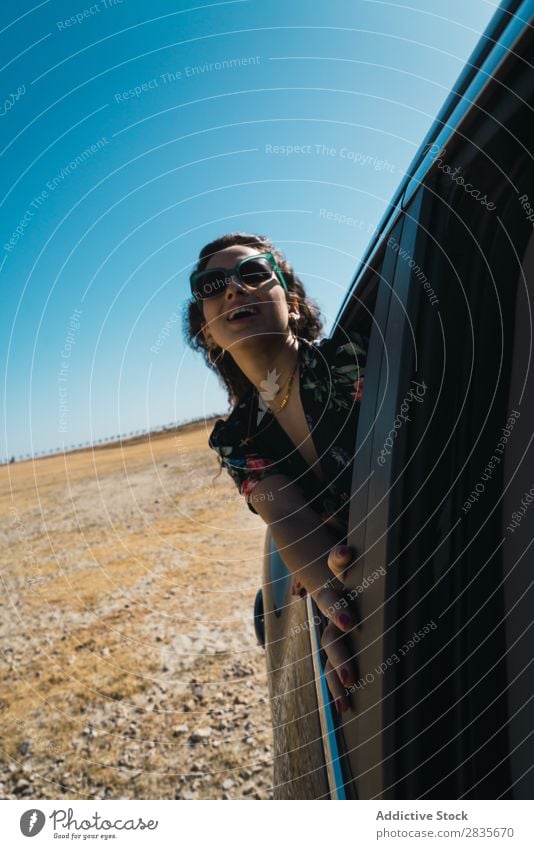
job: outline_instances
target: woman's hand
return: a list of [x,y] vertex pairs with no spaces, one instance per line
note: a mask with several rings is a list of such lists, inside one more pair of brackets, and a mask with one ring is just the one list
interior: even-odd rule
[[[328,658],[325,667],[326,680],[339,713],[351,707],[346,690],[356,679],[355,663],[351,659],[351,652],[344,639],[344,635],[356,625],[349,611],[342,608],[340,602],[341,594],[334,589],[322,588],[311,595],[329,621],[322,635],[321,644]],[[337,580],[342,581],[345,572],[352,562],[353,548],[346,546],[335,546],[329,553],[328,566]],[[292,595],[306,595],[306,590],[299,580],[294,578],[291,589]]]
[[[339,713],[346,710],[350,707],[349,697],[346,691],[357,679],[355,662],[352,658],[353,653],[350,649],[345,639],[345,634],[357,625],[351,613],[345,610],[339,616],[332,616],[327,607],[326,611],[323,606],[325,595],[315,598],[317,604],[330,621],[324,630],[322,635],[321,644],[327,657],[325,672],[328,687],[335,701],[336,708]],[[353,559],[353,548],[346,546],[336,546],[329,552],[328,565],[337,580],[343,582],[343,578]],[[336,602],[330,601],[331,608]],[[339,601],[339,593],[335,594]]]
[[[351,548],[335,545],[335,537],[318,514],[310,507],[298,485],[286,475],[276,473],[261,480],[254,487],[254,493],[260,496],[255,503],[255,509],[268,526],[273,540],[286,566],[293,574],[294,582],[292,588],[294,594],[310,593],[317,606],[329,621],[322,635],[321,643],[328,659],[325,669],[328,685],[339,712],[351,706],[345,688],[356,682],[356,662],[351,659],[351,652],[343,637],[356,626],[356,615],[349,606],[341,580],[352,561],[354,552]],[[265,492],[271,494],[271,498],[262,500],[261,495]],[[329,552],[328,560],[324,552]]]

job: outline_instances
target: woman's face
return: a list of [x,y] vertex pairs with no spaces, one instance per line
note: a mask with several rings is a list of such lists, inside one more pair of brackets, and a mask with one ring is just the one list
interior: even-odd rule
[[[286,293],[274,271],[273,278],[257,287],[244,285],[234,277],[229,278],[226,288],[221,294],[202,301],[204,320],[203,333],[210,343],[229,350],[230,354],[238,348],[248,348],[252,341],[255,345],[269,343],[269,334],[276,334],[279,338],[287,334],[289,312],[291,308],[286,301]],[[232,268],[246,256],[264,252],[261,248],[239,245],[234,245],[218,252],[211,257],[206,268]],[[236,308],[244,305],[251,306],[255,314],[242,318],[232,319],[232,313]]]

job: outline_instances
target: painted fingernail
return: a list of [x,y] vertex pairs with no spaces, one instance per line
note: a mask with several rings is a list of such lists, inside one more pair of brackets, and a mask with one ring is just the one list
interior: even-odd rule
[[350,673],[347,667],[342,666],[340,669],[340,676],[342,680],[343,684],[348,684],[350,679]]
[[352,619],[349,614],[345,612],[341,612],[338,616],[338,621],[342,628],[347,629],[353,626]]
[[349,546],[342,545],[338,547],[338,552],[339,556],[343,557],[347,557],[350,553],[351,550]]

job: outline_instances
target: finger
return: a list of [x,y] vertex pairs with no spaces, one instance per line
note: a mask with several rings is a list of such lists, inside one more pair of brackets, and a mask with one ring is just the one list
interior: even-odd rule
[[321,611],[326,617],[337,625],[339,629],[346,632],[352,629],[356,624],[355,618],[348,606],[347,600],[339,593],[327,586],[324,585],[311,595]]
[[330,622],[322,633],[321,640],[321,645],[330,663],[337,675],[341,685],[348,687],[355,682],[354,666],[352,659],[352,653],[343,633]]
[[306,595],[306,590],[298,579],[293,579],[291,590],[291,594],[298,596],[302,598]]
[[336,672],[328,659],[325,665],[325,676],[328,688],[334,700],[336,709],[340,713],[349,708],[349,700]]
[[354,549],[349,546],[340,545],[331,550],[328,557],[328,566],[337,578],[342,579],[342,577],[350,566],[354,556]]

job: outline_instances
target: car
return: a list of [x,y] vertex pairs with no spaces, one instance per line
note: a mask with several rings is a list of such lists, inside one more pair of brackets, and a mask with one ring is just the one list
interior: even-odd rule
[[534,188],[533,112],[534,0],[510,0],[499,6],[414,158],[356,270],[331,332],[334,337],[353,328],[366,332],[370,341],[355,451],[348,541],[358,555],[346,579],[363,624],[349,636],[359,675],[351,690],[352,708],[338,717],[326,686],[321,634],[326,622],[311,598],[291,595],[291,576],[267,530],[261,588],[255,601],[254,620],[259,641],[265,648],[274,735],[274,797],[278,799],[522,799],[534,798],[534,671],[533,632],[534,424],[533,313],[534,277]]

